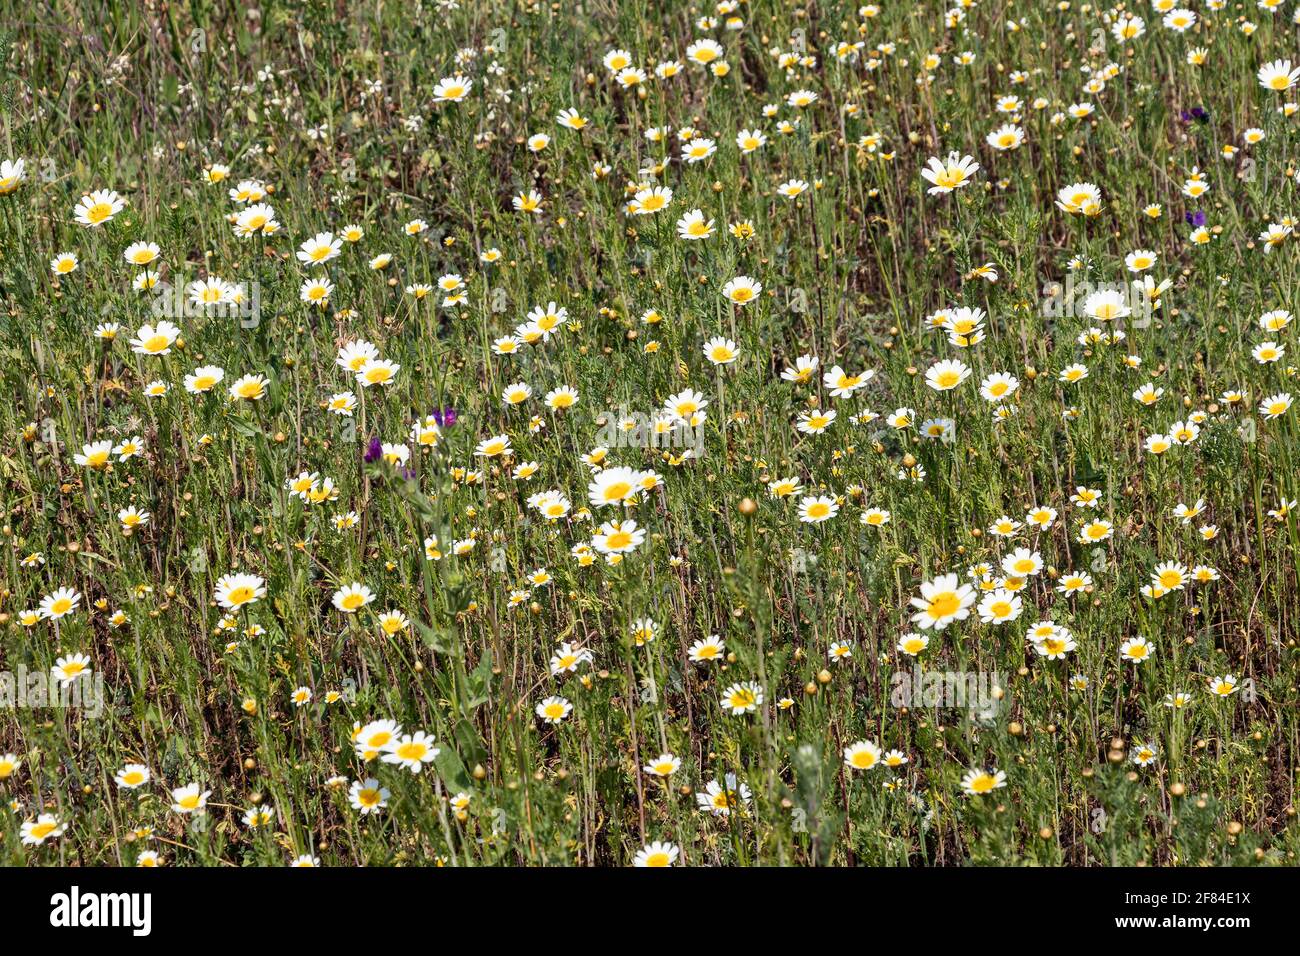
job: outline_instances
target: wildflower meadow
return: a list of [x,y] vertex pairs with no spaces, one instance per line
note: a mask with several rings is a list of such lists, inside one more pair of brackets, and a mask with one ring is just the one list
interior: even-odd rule
[[9,867],[1293,866],[1300,745],[1300,428],[1296,377],[1300,207],[1300,5],[1289,0],[662,1],[427,0],[234,4],[65,2],[9,6],[0,22],[0,375],[0,862]]

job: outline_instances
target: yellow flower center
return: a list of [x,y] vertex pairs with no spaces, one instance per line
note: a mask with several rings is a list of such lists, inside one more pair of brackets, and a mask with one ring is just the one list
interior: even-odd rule
[[237,606],[252,600],[255,594],[255,590],[248,586],[239,586],[230,591],[227,597],[228,603]]
[[738,709],[752,706],[755,702],[755,698],[752,692],[746,689],[742,689],[732,695],[731,702],[733,707]]
[[614,501],[621,500],[626,497],[632,490],[632,484],[628,482],[616,482],[606,487],[604,495],[606,501]]
[[960,600],[956,592],[948,591],[935,595],[929,602],[929,612],[931,617],[939,619],[955,614],[960,609]]

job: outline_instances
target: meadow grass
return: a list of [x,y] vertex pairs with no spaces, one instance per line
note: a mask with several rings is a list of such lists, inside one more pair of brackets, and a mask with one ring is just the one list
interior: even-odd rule
[[[9,865],[848,864],[1220,865],[1293,861],[1298,721],[1295,327],[1296,22],[1284,5],[1204,1],[1185,30],[1174,4],[980,3],[520,3],[93,4],[6,11],[1,158],[0,237],[3,541],[0,664],[14,682],[0,717],[0,860]],[[100,708],[33,706],[18,671],[104,692]],[[936,685],[979,687],[975,700],[929,695]],[[194,285],[212,278],[213,303],[186,309]]]

